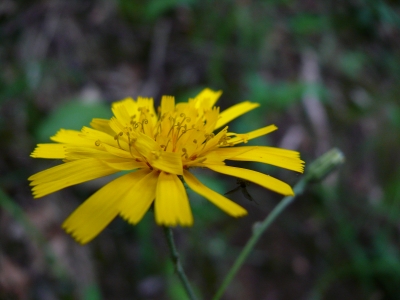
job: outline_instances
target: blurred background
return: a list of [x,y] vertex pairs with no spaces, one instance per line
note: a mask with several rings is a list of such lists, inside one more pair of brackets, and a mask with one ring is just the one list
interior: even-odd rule
[[[130,0],[58,0],[26,1],[1,0],[0,8],[0,299],[187,299],[175,275],[161,228],[156,226],[151,211],[135,228],[118,218],[93,241],[85,246],[78,245],[59,227],[64,219],[81,203],[109,179],[102,179],[72,187],[37,200],[32,198],[27,178],[34,173],[60,163],[55,161],[31,159],[29,155],[37,143],[46,142],[60,128],[79,129],[94,117],[111,117],[110,103],[128,96],[154,96],[157,105],[162,94],[175,95],[178,101],[185,101],[205,87],[225,91],[218,103],[222,110],[244,100],[259,102],[261,107],[241,117],[230,125],[230,131],[245,132],[275,123],[280,130],[255,141],[251,144],[279,146],[300,151],[307,164],[331,148],[339,147],[346,156],[345,165],[321,183],[314,184],[285,211],[265,234],[225,294],[224,299],[400,299],[400,129],[400,6],[398,2],[377,0],[319,1],[272,0],[268,1]],[[250,235],[253,224],[263,219],[282,198],[253,184],[246,188],[255,201],[251,202],[238,191],[229,197],[246,208],[250,215],[234,220],[205,200],[188,191],[196,223],[192,228],[177,228],[174,232],[183,263],[188,275],[201,299],[210,299]],[[222,193],[237,187],[236,179],[200,170],[195,173],[205,184]],[[239,165],[270,174],[293,185],[302,177],[298,174],[255,163]]]

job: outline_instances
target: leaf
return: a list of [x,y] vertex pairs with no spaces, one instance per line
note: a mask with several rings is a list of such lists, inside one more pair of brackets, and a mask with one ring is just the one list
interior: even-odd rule
[[111,118],[111,113],[108,107],[102,103],[87,103],[80,100],[72,100],[60,106],[47,117],[37,128],[35,134],[39,142],[48,142],[50,137],[54,135],[60,128],[68,129],[79,130],[84,126],[88,126],[93,118]]

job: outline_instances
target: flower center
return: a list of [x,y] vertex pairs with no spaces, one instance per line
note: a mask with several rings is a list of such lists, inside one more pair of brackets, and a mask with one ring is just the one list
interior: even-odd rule
[[[213,149],[222,146],[229,146],[227,132],[227,127],[220,131],[216,136],[213,132],[218,115],[218,109],[214,108],[211,110],[202,112],[198,109],[192,108],[179,109],[176,105],[175,110],[167,112],[157,118],[151,114],[149,109],[145,107],[138,108],[138,113],[130,116],[126,115],[125,120],[127,120],[123,126],[120,119],[112,125],[115,129],[117,125],[121,131],[113,137],[119,148],[125,151],[129,151],[130,155],[136,160],[144,161],[149,164],[153,161],[158,159],[162,156],[162,152],[169,152],[178,153],[182,158],[184,164],[205,160],[201,156]],[[143,139],[147,141],[139,143]]]

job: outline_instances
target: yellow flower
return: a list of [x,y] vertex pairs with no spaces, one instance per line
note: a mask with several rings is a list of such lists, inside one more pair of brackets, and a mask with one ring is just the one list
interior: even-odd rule
[[303,173],[304,164],[297,151],[261,146],[232,147],[239,144],[274,131],[277,127],[272,125],[244,134],[231,133],[225,124],[260,105],[246,101],[233,106],[220,113],[219,108],[214,106],[222,92],[205,89],[199,95],[185,103],[175,103],[174,97],[163,96],[157,112],[154,110],[153,99],[139,97],[136,101],[130,97],[112,104],[113,117],[109,120],[103,119],[93,119],[90,127],[84,127],[79,131],[61,129],[51,140],[57,143],[39,144],[30,156],[37,158],[62,159],[64,163],[33,175],[29,177],[34,197],[38,198],[70,186],[122,171],[132,171],[110,182],[90,197],[71,214],[63,224],[63,228],[82,244],[87,243],[95,237],[118,215],[132,224],[137,224],[154,202],[156,224],[168,226],[192,226],[193,219],[187,195],[182,180],[193,190],[233,217],[239,217],[248,214],[244,208],[205,186],[188,171],[195,167],[204,167],[214,171],[253,182],[283,195],[294,195],[291,187],[284,182],[259,172],[225,165],[225,160],[250,161],[265,163]]

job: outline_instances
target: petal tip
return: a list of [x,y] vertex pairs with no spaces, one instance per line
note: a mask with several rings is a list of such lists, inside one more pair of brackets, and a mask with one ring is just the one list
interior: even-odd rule
[[239,213],[236,217],[243,217],[247,215],[248,215],[248,211],[244,209],[243,211]]
[[290,193],[289,191],[286,195],[285,193],[285,196],[295,196],[295,194],[293,190],[291,188]]
[[140,221],[140,220],[135,219],[128,215],[124,213],[121,213],[119,214],[122,219],[129,223],[133,225],[137,225]]
[[61,226],[65,231],[67,233],[78,243],[81,245],[84,245],[91,241],[94,238],[83,237],[78,235],[77,233],[77,229],[70,226],[70,225],[66,220]]

